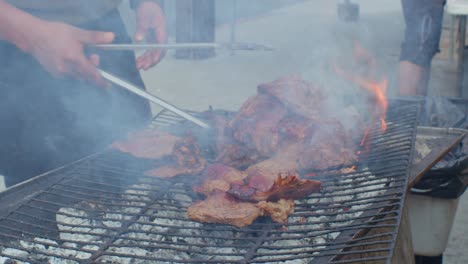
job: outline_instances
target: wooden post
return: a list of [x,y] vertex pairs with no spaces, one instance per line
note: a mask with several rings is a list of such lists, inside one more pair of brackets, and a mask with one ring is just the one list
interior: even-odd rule
[[[176,43],[206,43],[215,41],[215,0],[176,0]],[[212,48],[208,48],[204,49],[198,49],[176,50],[176,58],[181,59],[204,59],[209,58],[215,55],[215,50]]]

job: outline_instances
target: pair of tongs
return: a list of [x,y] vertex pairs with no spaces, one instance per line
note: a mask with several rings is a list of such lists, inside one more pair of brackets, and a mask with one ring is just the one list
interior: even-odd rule
[[105,71],[99,69],[100,74],[107,80],[135,94],[141,97],[159,105],[164,108],[182,117],[187,120],[192,122],[204,128],[210,128],[210,126],[204,122],[171,104],[149,93],[144,90],[117,77]]

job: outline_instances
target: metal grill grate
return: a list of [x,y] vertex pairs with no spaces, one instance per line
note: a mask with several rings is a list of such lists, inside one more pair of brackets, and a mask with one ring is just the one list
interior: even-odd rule
[[[416,104],[403,107],[391,107],[387,117],[388,129],[382,134],[377,124],[371,130],[371,152],[362,155],[355,171],[340,173],[333,171],[320,172],[317,178],[323,182],[323,191],[296,202],[295,212],[290,216],[288,224],[273,223],[266,219],[259,219],[251,226],[244,228],[193,222],[185,216],[187,206],[200,197],[191,190],[194,179],[165,180],[143,176],[142,172],[149,167],[148,163],[116,152],[110,151],[89,157],[79,162],[42,176],[37,179],[10,190],[0,196],[0,255],[2,260],[10,259],[32,263],[114,263],[151,263],[160,262],[183,263],[277,263],[285,261],[289,263],[384,263],[390,261],[400,221],[419,108]],[[155,119],[155,125],[165,125],[179,122],[177,118],[167,113],[163,113]],[[362,232],[370,228],[379,232]]]

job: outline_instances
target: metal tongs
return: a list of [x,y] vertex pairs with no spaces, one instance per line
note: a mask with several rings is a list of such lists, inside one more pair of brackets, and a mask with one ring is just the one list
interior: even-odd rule
[[105,71],[98,69],[101,75],[107,80],[139,96],[152,102],[157,104],[162,107],[204,128],[210,128],[210,126],[204,122],[197,118],[180,109],[175,106],[170,104],[138,87],[123,80]]
[[274,51],[275,49],[271,47],[265,45],[252,43],[176,43],[172,44],[103,44],[95,45],[94,47],[106,50],[136,50],[159,49],[201,49],[205,48],[226,49],[234,51]]

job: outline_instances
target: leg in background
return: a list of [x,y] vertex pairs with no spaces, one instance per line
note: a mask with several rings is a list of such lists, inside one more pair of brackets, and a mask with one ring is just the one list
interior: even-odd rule
[[432,59],[439,50],[439,45],[442,28],[443,11],[446,0],[434,0],[429,4],[423,0],[402,0],[402,4],[406,27],[405,34],[405,39],[402,45],[400,60],[398,81],[399,89],[399,94],[403,96],[427,95],[428,85],[430,77],[430,71]]

